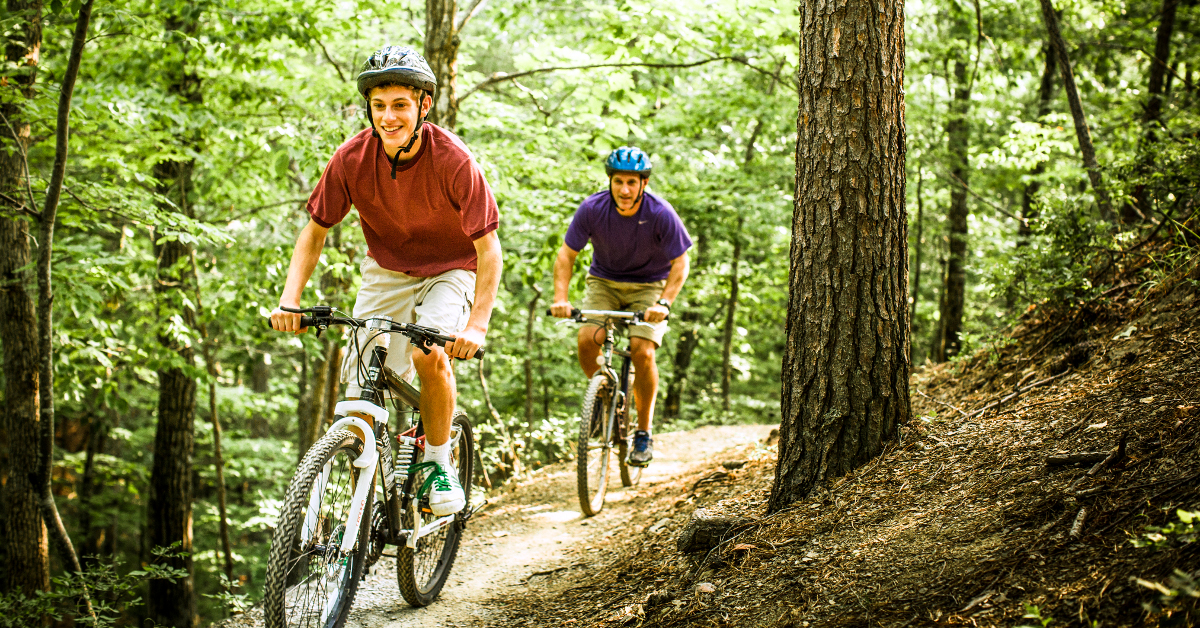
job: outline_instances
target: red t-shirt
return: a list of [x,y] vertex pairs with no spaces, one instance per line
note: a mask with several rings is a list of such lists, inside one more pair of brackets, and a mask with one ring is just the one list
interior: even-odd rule
[[381,141],[368,128],[357,134],[336,150],[308,201],[307,209],[315,223],[328,228],[341,221],[353,206],[358,210],[369,253],[384,268],[418,277],[431,277],[453,269],[477,270],[477,256],[473,241],[498,228],[498,206],[481,170],[462,141],[454,134],[428,122],[422,126],[422,145],[414,158],[397,167],[392,179],[392,164],[384,152]]

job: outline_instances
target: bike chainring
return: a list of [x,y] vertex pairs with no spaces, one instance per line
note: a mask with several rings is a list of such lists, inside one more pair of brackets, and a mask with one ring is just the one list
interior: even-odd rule
[[374,565],[382,555],[388,536],[387,518],[384,503],[376,500],[372,513],[369,544],[366,559],[366,568],[368,569]]

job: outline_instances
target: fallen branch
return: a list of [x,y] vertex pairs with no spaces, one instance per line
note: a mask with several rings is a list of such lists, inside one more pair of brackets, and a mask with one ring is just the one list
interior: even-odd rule
[[1106,458],[1096,464],[1084,475],[1074,481],[1067,491],[1070,493],[1074,493],[1077,486],[1085,479],[1096,476],[1102,470],[1126,457],[1126,445],[1128,437],[1128,432],[1124,432],[1121,436],[1117,447],[1112,450]]
[[1081,507],[1075,519],[1069,534],[1070,538],[1077,539],[1081,536],[1082,531],[1088,512],[1087,507]]
[[1086,463],[1091,464],[1103,461],[1110,455],[1109,452],[1082,452],[1078,453],[1049,455],[1044,463],[1048,466],[1063,466]]
[[689,493],[694,493],[699,486],[708,483],[714,483],[728,478],[729,474],[724,471],[715,471],[695,482],[689,491]]
[[941,401],[926,394],[919,389],[916,389],[916,392],[920,395],[943,406],[950,408],[958,412],[966,418],[971,418],[968,414],[959,408],[950,404]]
[[1013,399],[1030,390],[1047,384],[1071,372],[1069,370],[1064,372],[1039,381],[1022,388],[1020,388],[999,400],[971,413],[967,418],[974,418],[983,414],[990,409],[997,407]]

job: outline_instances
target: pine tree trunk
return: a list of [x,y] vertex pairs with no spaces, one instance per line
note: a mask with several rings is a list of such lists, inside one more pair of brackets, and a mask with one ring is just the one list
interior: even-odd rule
[[971,88],[967,75],[967,60],[957,58],[954,63],[955,91],[950,106],[950,118],[947,125],[948,137],[948,152],[951,165],[951,175],[955,180],[951,186],[950,205],[948,212],[949,250],[943,305],[940,315],[942,334],[935,352],[935,360],[940,362],[957,355],[961,348],[960,338],[965,304],[966,265],[968,245],[968,222],[967,189],[970,179],[969,151],[970,135],[970,98]]
[[907,219],[905,205],[905,169],[903,5],[898,1],[848,0],[839,6],[807,1],[801,5],[800,80],[795,199],[785,354],[782,369],[782,412],[778,464],[767,510],[773,513],[808,495],[819,483],[844,474],[881,453],[885,442],[896,437],[900,425],[908,421],[909,329],[907,318]]
[[1114,218],[1110,200],[1095,153],[1095,150],[1073,74],[1066,45],[1059,30],[1058,18],[1050,0],[1040,0],[1043,20],[1056,55],[1065,91],[1074,122],[1077,137],[1084,164],[1098,204],[1102,219],[1111,222]]
[[[39,363],[35,307],[27,288],[33,276],[26,270],[32,261],[28,218],[17,217],[25,211],[38,211],[28,193],[24,155],[30,146],[30,128],[22,102],[6,99],[0,106],[0,111],[11,124],[0,125],[0,212],[0,345],[3,349],[5,392],[0,416],[5,450],[5,468],[0,471],[0,546],[0,593],[17,592],[28,594],[49,588],[48,537],[40,513],[35,471],[39,464]],[[9,32],[5,53],[7,62],[22,69],[8,76],[20,86],[16,92],[26,98],[31,97],[37,70],[42,37],[41,1],[7,0],[7,11],[30,16],[28,22],[17,21],[14,26],[25,30]],[[18,205],[8,199],[19,199]]]
[[[191,481],[194,447],[194,429],[197,383],[187,372],[195,366],[195,350],[163,332],[157,337],[165,354],[174,354],[173,364],[158,369],[159,388],[158,411],[148,509],[148,549],[172,547],[187,554],[164,561],[168,565],[185,571],[187,575],[172,582],[164,579],[150,580],[147,602],[150,620],[171,628],[190,628],[198,623],[194,585],[192,512],[193,488]],[[190,328],[196,329],[196,313],[182,302],[194,292],[194,274],[188,266],[192,253],[188,245],[176,239],[156,243],[158,317],[164,325],[172,316],[181,316]],[[175,203],[160,209],[192,215],[192,177],[194,161],[160,161],[153,170],[159,184],[158,192]],[[169,81],[168,91],[184,105],[201,106],[202,98],[199,75],[187,67],[186,50]],[[166,26],[168,40],[177,39],[176,31],[195,36],[199,26],[193,17],[169,17]],[[197,137],[180,137],[182,143],[193,144]],[[171,45],[185,46],[177,41]]]

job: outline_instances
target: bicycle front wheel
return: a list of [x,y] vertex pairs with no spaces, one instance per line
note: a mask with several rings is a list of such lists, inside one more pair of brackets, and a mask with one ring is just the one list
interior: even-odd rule
[[[363,442],[349,430],[337,430],[322,437],[305,455],[289,486],[273,538],[267,568],[264,605],[266,628],[341,628],[346,620],[365,566],[371,517],[369,510],[364,513],[357,529],[348,532],[346,524],[354,489],[360,481],[373,482],[373,470],[358,469],[351,464],[363,451]],[[350,553],[341,552],[341,542],[347,533],[357,535],[357,541]]]
[[[399,588],[403,597],[413,607],[423,607],[432,603],[440,593],[450,573],[460,544],[462,529],[461,518],[464,513],[460,512],[451,523],[417,539],[416,548],[409,548],[406,543],[398,548],[397,573]],[[454,446],[451,452],[451,460],[457,471],[466,497],[466,508],[470,508],[472,477],[475,472],[475,460],[473,428],[465,412],[459,411],[453,417],[451,437]],[[403,527],[415,534],[418,530],[439,520],[429,508],[427,497],[421,497],[417,503],[415,518],[412,507],[406,509],[402,516]],[[410,476],[406,489],[410,492],[424,482],[425,474]]]
[[577,487],[582,513],[586,516],[594,516],[602,510],[606,492],[612,445],[612,436],[605,437],[605,427],[612,401],[611,389],[605,376],[597,372],[590,381],[582,404],[577,456]]

